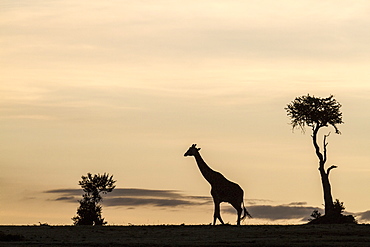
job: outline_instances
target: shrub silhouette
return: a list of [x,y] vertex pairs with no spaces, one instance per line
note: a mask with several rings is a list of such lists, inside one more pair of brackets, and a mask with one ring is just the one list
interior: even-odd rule
[[102,210],[102,206],[99,204],[102,200],[101,193],[105,194],[109,192],[112,192],[115,187],[113,177],[113,175],[109,177],[109,174],[104,173],[103,175],[98,174],[93,176],[92,174],[88,173],[87,176],[81,176],[82,180],[79,183],[85,193],[82,200],[79,200],[80,205],[77,211],[77,216],[73,217],[74,225],[103,225],[107,224],[101,214]]
[[315,219],[317,219],[321,217],[321,213],[317,210],[314,210],[310,216],[313,217],[308,220],[311,221]]
[[345,209],[344,204],[345,203],[341,202],[337,199],[333,202],[333,213],[329,215],[325,215],[323,216],[316,210],[315,209],[311,215],[312,219],[309,219],[309,224],[357,224],[357,222],[353,215],[343,215]]

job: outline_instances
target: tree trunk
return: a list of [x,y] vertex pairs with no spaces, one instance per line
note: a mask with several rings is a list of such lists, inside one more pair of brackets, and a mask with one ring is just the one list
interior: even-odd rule
[[325,172],[325,171],[321,165],[320,166],[319,170],[320,172],[323,189],[324,200],[325,208],[325,215],[330,215],[333,213],[334,209],[333,200],[331,190],[331,186],[329,180],[329,174]]
[[312,138],[316,153],[319,159],[319,170],[320,172],[323,189],[324,200],[325,208],[325,215],[332,215],[334,211],[334,207],[332,195],[331,190],[331,186],[329,180],[329,173],[331,169],[336,168],[336,166],[331,166],[326,172],[324,167],[327,159],[327,150],[326,148],[328,144],[325,139],[329,136],[328,135],[324,135],[323,146],[323,153],[320,152],[320,148],[317,142],[317,135],[318,131],[322,126],[318,125],[314,128]]

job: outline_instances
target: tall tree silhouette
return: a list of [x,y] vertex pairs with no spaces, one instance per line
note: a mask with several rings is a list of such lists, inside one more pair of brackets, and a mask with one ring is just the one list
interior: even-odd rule
[[336,126],[343,123],[342,118],[342,114],[340,110],[341,104],[336,101],[332,95],[326,98],[321,98],[308,95],[306,96],[301,96],[294,99],[285,109],[291,120],[291,125],[295,128],[300,128],[304,133],[306,125],[312,129],[312,139],[316,154],[319,160],[319,170],[321,177],[325,207],[325,215],[329,216],[334,215],[336,211],[334,205],[329,178],[329,174],[331,170],[338,167],[333,165],[325,170],[325,166],[327,159],[327,148],[328,144],[327,139],[330,133],[323,136],[323,143],[321,148],[317,141],[319,128],[332,126],[334,129],[336,134],[340,134],[340,130]]
[[79,200],[80,205],[77,211],[77,216],[73,217],[74,225],[103,225],[107,223],[101,215],[102,207],[99,203],[103,200],[101,194],[105,194],[109,192],[112,192],[115,187],[113,177],[108,174],[104,173],[103,175],[97,174],[93,175],[89,172],[86,176],[81,176],[82,180],[79,183],[85,193],[82,200]]

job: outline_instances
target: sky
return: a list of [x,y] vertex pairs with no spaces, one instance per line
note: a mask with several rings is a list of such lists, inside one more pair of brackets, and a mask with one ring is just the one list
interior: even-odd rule
[[[330,133],[327,166],[334,164],[339,167],[330,173],[333,197],[343,201],[347,213],[354,214],[360,223],[370,223],[370,157],[369,153],[370,91],[370,32],[369,1],[330,0],[192,1],[76,1],[0,0],[0,225],[31,225],[40,222],[58,225],[71,225],[82,195],[78,181],[89,172],[95,174],[110,173],[116,181],[116,189],[103,197],[103,217],[111,225],[172,224],[210,224],[213,217],[213,205],[209,185],[200,173],[193,157],[182,156],[194,142],[200,147],[202,156],[209,166],[243,187],[245,204],[254,219],[248,219],[242,224],[305,224],[313,210],[323,210],[323,198],[318,166],[309,130],[304,134],[299,130],[293,130],[284,108],[296,97],[309,94],[319,97],[333,95],[342,106],[344,124],[337,126],[342,134],[337,136],[332,128],[321,129],[320,136]],[[224,222],[236,223],[236,211],[225,203],[221,205]]]

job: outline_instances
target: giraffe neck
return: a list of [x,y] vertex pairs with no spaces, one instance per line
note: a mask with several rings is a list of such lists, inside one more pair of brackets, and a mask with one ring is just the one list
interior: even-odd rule
[[194,156],[197,164],[204,178],[211,184],[212,184],[215,171],[210,168],[205,162],[201,156],[199,152],[197,152]]

